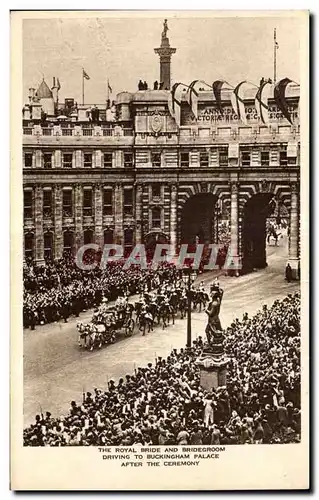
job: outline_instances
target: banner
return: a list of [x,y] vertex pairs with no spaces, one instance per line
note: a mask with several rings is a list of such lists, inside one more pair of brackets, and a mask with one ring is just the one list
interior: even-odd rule
[[285,96],[286,90],[287,85],[292,82],[292,80],[288,78],[284,78],[277,83],[274,89],[274,98],[277,105],[280,109],[282,113],[288,121],[292,124],[292,122],[290,114],[288,110],[288,106],[287,101]]
[[231,103],[235,113],[242,122],[246,125],[247,125],[247,121],[245,112],[245,108],[243,96],[243,84],[247,82],[245,81],[241,81],[235,88],[231,95]]
[[259,89],[258,89],[255,100],[255,105],[258,116],[262,122],[262,123],[267,124],[269,123],[269,111],[268,102],[270,90],[271,79],[265,80],[262,78]]

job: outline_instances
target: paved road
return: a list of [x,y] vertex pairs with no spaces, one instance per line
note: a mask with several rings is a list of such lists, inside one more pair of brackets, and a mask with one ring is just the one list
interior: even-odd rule
[[[71,400],[80,400],[82,391],[106,387],[107,380],[116,379],[128,373],[132,373],[135,367],[142,366],[154,361],[155,356],[167,356],[172,348],[180,348],[186,344],[186,320],[177,319],[175,325],[165,330],[157,326],[153,332],[143,337],[137,330],[132,338],[122,338],[114,344],[105,347],[98,351],[90,352],[80,350],[77,343],[76,319],[71,319],[67,324],[57,323],[39,327],[34,331],[24,330],[24,422],[26,426],[32,422],[41,405],[43,411],[50,411],[54,415],[65,414],[68,410]],[[281,246],[268,248],[268,267],[264,270],[237,278],[221,276],[220,282],[225,291],[220,318],[224,327],[237,317],[241,318],[245,311],[252,315],[265,303],[269,305],[277,298],[283,297],[299,288],[299,283],[286,283],[283,274],[287,252],[286,244],[281,239]],[[192,313],[192,333],[194,338],[199,335],[205,336],[206,313]],[[201,276],[207,287],[216,273],[210,272]],[[89,321],[93,312],[89,311],[81,314],[81,321]]]

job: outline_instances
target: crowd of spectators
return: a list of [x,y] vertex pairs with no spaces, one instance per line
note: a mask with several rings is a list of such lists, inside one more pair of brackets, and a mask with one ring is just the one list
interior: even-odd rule
[[124,261],[108,262],[105,269],[96,268],[90,271],[81,270],[72,258],[48,263],[44,266],[37,266],[31,265],[25,266],[23,274],[24,287],[23,308],[23,319],[24,327],[34,329],[36,325],[54,322],[64,318],[66,322],[71,315],[78,317],[81,312],[100,305],[105,297],[108,301],[116,300],[118,296],[130,295],[157,287],[165,280],[171,280],[176,274],[176,267],[163,262],[156,270],[149,265],[146,269],[142,269],[138,266],[130,266],[129,269],[123,270]]
[[300,385],[300,294],[289,295],[282,300],[276,300],[270,308],[265,306],[251,318],[245,312],[241,321],[237,319],[225,330],[225,352],[229,360],[226,386],[207,391],[200,387],[200,371],[196,361],[203,348],[203,339],[199,336],[190,349],[172,350],[167,359],[160,358],[144,367],[138,367],[134,374],[123,377],[116,383],[111,379],[106,390],[96,389],[83,394],[82,403],[71,402],[69,415],[55,419],[49,412],[37,415],[34,424],[24,430],[24,445],[31,446],[150,445],[206,445],[281,443],[299,442],[301,437]]

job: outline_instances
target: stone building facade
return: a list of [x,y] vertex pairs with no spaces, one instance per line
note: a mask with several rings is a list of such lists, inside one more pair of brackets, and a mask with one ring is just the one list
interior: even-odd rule
[[46,257],[60,259],[65,251],[75,252],[84,244],[94,242],[101,246],[105,243],[123,244],[128,249],[137,243],[169,242],[177,248],[182,242],[193,243],[196,237],[205,243],[218,242],[218,220],[222,217],[229,220],[231,233],[231,255],[243,263],[259,256],[260,263],[265,261],[265,222],[270,206],[289,215],[289,260],[296,276],[299,259],[299,222],[300,136],[298,110],[299,87],[292,84],[286,92],[293,124],[288,123],[270,97],[270,124],[265,126],[258,120],[254,104],[255,88],[245,93],[245,106],[248,122],[245,126],[232,111],[229,89],[222,92],[223,114],[218,111],[211,92],[200,91],[197,121],[184,97],[182,102],[181,125],[177,126],[168,109],[168,90],[140,90],[134,93],[124,92],[118,94],[113,110],[98,105],[97,111],[86,105],[65,105],[64,115],[55,107],[55,112],[44,116],[41,100],[45,99],[47,109],[51,110],[50,97],[55,104],[54,89],[45,88],[41,82],[41,98],[31,91],[29,102],[24,108],[23,127],[24,250],[24,255],[42,263]]

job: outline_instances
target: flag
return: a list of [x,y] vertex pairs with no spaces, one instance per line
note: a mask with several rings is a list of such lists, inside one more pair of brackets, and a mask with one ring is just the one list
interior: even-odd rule
[[57,78],[57,89],[60,90],[61,88],[60,81],[59,83],[59,78]]
[[247,121],[243,97],[243,92],[242,88],[243,84],[247,82],[248,81],[242,81],[236,86],[231,95],[231,103],[235,113],[242,122],[246,125],[247,125]]
[[200,80],[196,80],[192,82],[191,83],[188,88],[186,94],[186,99],[191,108],[194,115],[197,120],[198,114],[198,91],[196,90],[196,86],[199,81]]
[[108,82],[108,89],[110,93],[112,93],[112,89],[110,85],[109,80],[108,80],[107,84]]
[[274,97],[276,104],[282,113],[288,121],[292,124],[292,121],[290,115],[288,111],[288,104],[286,100],[285,94],[287,85],[292,82],[292,80],[286,77],[278,82],[275,86],[274,91]]
[[90,80],[90,78],[88,74],[87,74],[83,68],[82,67],[83,73],[83,78],[84,78],[88,80]]
[[265,80],[262,78],[259,89],[258,90],[255,99],[255,105],[258,117],[264,124],[268,124],[269,120],[269,115],[268,113],[269,109],[268,105],[269,93],[270,88],[268,87],[266,88],[267,84],[271,84],[271,79]]
[[223,114],[223,110],[221,104],[221,90],[224,83],[227,83],[223,80],[216,80],[218,81],[214,81],[212,86],[213,88],[213,92],[216,102],[217,110],[222,114]]

